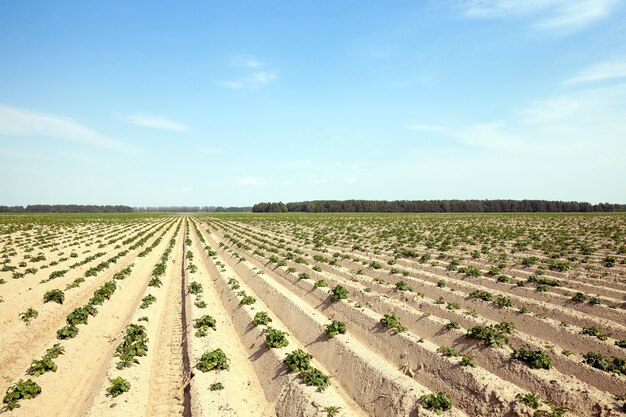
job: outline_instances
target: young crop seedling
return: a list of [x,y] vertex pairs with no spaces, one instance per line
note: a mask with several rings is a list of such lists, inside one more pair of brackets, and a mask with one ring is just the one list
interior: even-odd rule
[[580,333],[587,335],[593,336],[598,338],[598,339],[603,341],[607,340],[610,335],[611,334],[606,334],[601,331],[595,327],[583,327],[582,332]]
[[23,399],[33,399],[41,393],[41,387],[30,379],[25,381],[20,379],[18,382],[8,387],[3,400],[4,405],[0,411],[9,411],[20,407],[19,401]]
[[437,350],[437,352],[441,353],[443,357],[454,357],[459,356],[459,353],[453,348],[452,347],[440,346]]
[[61,340],[63,340],[73,338],[78,334],[79,330],[77,326],[73,325],[67,325],[57,331],[57,338]]
[[198,329],[195,335],[198,337],[202,337],[206,336],[209,328],[216,330],[216,321],[211,315],[205,315],[200,318],[195,320],[194,324],[194,328]]
[[256,313],[253,319],[252,324],[256,326],[269,324],[272,320],[267,313],[267,312],[262,311]]
[[129,391],[131,386],[129,382],[121,377],[117,377],[109,380],[111,384],[107,390],[108,394],[114,398],[120,395],[125,392]]
[[300,379],[308,386],[316,386],[318,392],[324,391],[330,384],[330,377],[326,375],[321,371],[315,368],[311,367],[308,370],[302,371],[299,375]]
[[310,361],[312,359],[312,355],[300,349],[297,349],[290,353],[286,354],[286,358],[282,361],[287,367],[290,373],[301,372],[307,371],[311,368]]
[[196,368],[203,372],[208,372],[214,370],[229,370],[229,363],[230,361],[225,354],[221,349],[218,348],[214,350],[209,352],[205,352],[201,357],[199,361],[196,366]]
[[197,308],[203,309],[207,307],[207,305],[205,301],[201,300],[196,300],[194,304]]
[[47,372],[56,372],[57,366],[53,360],[53,358],[46,355],[38,360],[33,360],[27,372],[28,375],[39,376]]
[[329,292],[331,300],[336,302],[343,299],[347,299],[349,294],[347,289],[341,285],[337,285],[331,290]]
[[314,285],[314,286],[319,288],[328,286],[324,279],[319,279],[321,280],[316,281]]
[[501,295],[498,295],[495,300],[494,303],[498,308],[510,307],[514,307],[509,297]]
[[148,294],[148,295],[142,298],[139,308],[144,309],[148,308],[148,307],[156,301],[156,297],[151,294]]
[[248,295],[244,295],[241,300],[241,304],[246,305],[251,305],[255,303],[256,301],[256,299],[252,296]]
[[513,326],[505,322],[500,324],[485,326],[477,326],[470,328],[467,332],[467,336],[473,338],[483,341],[487,347],[501,347],[507,344],[508,340],[507,334],[511,334],[513,330]]
[[19,314],[20,319],[26,323],[29,323],[31,319],[37,318],[38,316],[38,311],[32,308],[28,308],[26,311]]
[[433,411],[438,415],[445,411],[452,409],[453,405],[450,395],[440,392],[435,393],[437,394],[431,394],[425,395],[421,397],[421,401],[422,407]]
[[587,364],[593,367],[604,371],[611,372],[619,374],[626,376],[626,359],[622,358],[612,357],[606,357],[596,352],[589,352],[583,355],[584,361]]
[[190,294],[197,295],[203,292],[202,284],[199,283],[195,281],[192,281],[188,287],[188,291]]
[[131,366],[135,363],[139,363],[138,357],[146,355],[148,350],[148,339],[146,330],[143,325],[131,324],[127,327],[124,340],[117,347],[115,356],[119,357],[120,361],[117,365],[117,369],[123,369]]
[[476,365],[474,361],[474,357],[470,355],[463,355],[460,362],[461,366],[466,366],[474,368]]
[[380,323],[387,329],[394,329],[397,333],[401,333],[407,330],[407,328],[401,324],[399,319],[396,315],[392,313],[393,314],[386,314],[380,319]]
[[398,281],[395,285],[395,288],[400,291],[412,291],[412,289],[405,281],[401,280],[402,281]]
[[534,350],[534,351],[522,349],[515,349],[512,355],[513,359],[521,360],[527,363],[530,368],[535,369],[551,369],[551,358],[544,352],[540,350]]
[[331,323],[324,326],[325,332],[329,338],[332,338],[339,334],[345,334],[347,330],[346,325],[344,322],[333,320]]
[[55,290],[51,290],[45,293],[43,299],[44,303],[53,302],[60,304],[63,304],[65,297],[65,296],[62,290],[56,289]]
[[516,398],[523,404],[534,409],[538,408],[540,404],[539,401],[539,397],[537,394],[533,393],[517,393]]
[[461,327],[459,323],[452,321],[444,325],[444,328],[445,330],[460,329]]
[[279,348],[287,346],[289,342],[286,337],[287,333],[283,331],[270,327],[268,327],[262,331],[265,333],[265,344],[268,349],[273,348]]
[[332,417],[337,416],[341,408],[342,407],[334,406],[328,406],[324,408],[324,411],[327,415],[327,417]]
[[222,390],[224,389],[224,385],[220,382],[218,382],[210,385],[209,389],[211,390],[209,391],[215,391]]

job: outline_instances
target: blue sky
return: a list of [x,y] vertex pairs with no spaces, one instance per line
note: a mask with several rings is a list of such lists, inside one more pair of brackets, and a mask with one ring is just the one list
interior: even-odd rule
[[2,1],[0,5],[0,204],[75,203],[149,205],[250,205],[259,201],[362,198],[369,199],[521,198],[626,202],[626,0],[463,0],[373,2],[328,0],[299,2],[275,1],[190,2]]

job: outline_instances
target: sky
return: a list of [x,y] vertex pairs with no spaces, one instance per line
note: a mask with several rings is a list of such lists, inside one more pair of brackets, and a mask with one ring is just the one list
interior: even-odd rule
[[0,2],[0,205],[54,204],[201,205],[247,206],[262,201],[297,201],[319,199],[534,199],[626,203],[626,0],[470,0],[374,1],[346,0],[290,1],[34,1],[8,0]]

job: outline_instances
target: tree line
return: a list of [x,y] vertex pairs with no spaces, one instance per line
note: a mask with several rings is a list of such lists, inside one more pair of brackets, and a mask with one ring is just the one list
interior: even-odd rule
[[211,206],[159,206],[157,207],[136,207],[134,212],[204,212],[251,212],[253,207],[233,207]]
[[0,213],[143,213],[166,212],[248,212],[252,211],[252,207],[246,207],[196,206],[170,206],[148,207],[133,207],[122,205],[79,205],[71,204],[69,205],[38,205],[16,206],[0,206]]
[[618,204],[606,203],[592,204],[587,202],[565,201],[530,200],[398,200],[394,201],[378,200],[313,200],[315,201],[291,202],[287,203],[279,202],[267,202],[257,203],[252,207],[252,211],[257,213],[270,212],[371,212],[394,213],[492,213],[507,212],[626,212],[626,204]]
[[72,204],[68,205],[38,205],[16,206],[0,206],[0,213],[129,213],[134,211],[132,207],[121,205],[79,205]]

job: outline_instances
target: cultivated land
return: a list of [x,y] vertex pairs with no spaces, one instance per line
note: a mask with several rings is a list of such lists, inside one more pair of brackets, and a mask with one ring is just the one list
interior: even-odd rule
[[32,416],[435,416],[620,416],[626,411],[626,214],[392,215],[368,214],[108,215],[0,215],[0,388],[6,415]]

